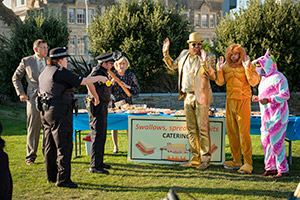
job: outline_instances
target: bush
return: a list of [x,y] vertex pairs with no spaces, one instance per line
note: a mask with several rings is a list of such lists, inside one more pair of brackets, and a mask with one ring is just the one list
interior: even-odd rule
[[214,43],[214,49],[218,55],[224,55],[226,48],[233,43],[239,43],[245,48],[248,55],[253,59],[257,58],[265,54],[265,53],[268,48],[277,61],[278,65],[278,70],[284,74],[287,78],[289,83],[289,89],[292,91],[300,91],[300,86],[298,82],[300,79],[300,73],[298,73],[300,66],[300,58],[299,54],[300,46],[300,3],[289,0],[282,3],[278,3],[274,0],[267,0],[263,3],[258,0],[250,0],[248,2],[247,9],[241,9],[232,15],[227,15],[226,18],[221,21],[216,30],[216,37]]
[[142,92],[173,92],[177,90],[177,72],[170,72],[166,69],[162,60],[162,47],[164,39],[169,37],[171,42],[170,55],[174,58],[179,55],[182,49],[187,48],[186,41],[190,31],[187,19],[186,19],[173,9],[168,9],[156,1],[143,0],[139,1],[122,1],[122,3],[113,6],[100,16],[95,16],[93,23],[89,26],[89,34],[91,41],[90,47],[92,48],[93,53],[98,54],[111,51],[118,50],[122,51],[130,61],[130,70],[134,72],[137,77],[140,84]]
[[[18,21],[12,29],[11,39],[4,43],[0,43],[0,84],[1,94],[7,95],[11,100],[17,100],[16,93],[12,83],[11,79],[15,70],[18,66],[20,62],[23,57],[29,56],[34,54],[33,47],[33,42],[37,39],[42,39],[46,40],[48,45],[50,49],[56,47],[63,46],[67,46],[69,33],[66,22],[61,19],[51,15],[47,17],[43,17],[42,15],[31,15],[26,18],[24,22]],[[26,84],[24,80],[24,87]],[[25,77],[22,79],[25,80]]]
[[[68,57],[70,58],[69,62],[72,66],[72,67],[71,71],[80,76],[85,77],[86,77],[91,73],[92,69],[92,65],[96,65],[97,64],[94,59],[94,62],[89,64],[85,61],[83,57],[81,55],[81,58],[79,62],[76,58]],[[82,85],[79,87],[74,89],[75,92],[78,93],[83,94],[87,94],[87,90],[86,86],[82,86]]]

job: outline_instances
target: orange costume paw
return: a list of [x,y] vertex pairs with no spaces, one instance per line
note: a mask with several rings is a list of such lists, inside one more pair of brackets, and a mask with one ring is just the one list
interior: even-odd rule
[[224,164],[224,168],[227,169],[240,169],[240,168],[242,165],[242,163],[236,163],[233,161],[225,161]]
[[238,171],[238,173],[245,174],[251,174],[253,169],[253,167],[247,163],[245,163]]

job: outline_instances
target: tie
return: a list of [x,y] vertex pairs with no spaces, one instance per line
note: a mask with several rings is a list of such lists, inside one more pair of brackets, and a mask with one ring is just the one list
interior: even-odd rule
[[44,67],[43,63],[45,59],[40,59],[40,63],[39,68],[40,66],[40,72],[41,72],[43,67]]

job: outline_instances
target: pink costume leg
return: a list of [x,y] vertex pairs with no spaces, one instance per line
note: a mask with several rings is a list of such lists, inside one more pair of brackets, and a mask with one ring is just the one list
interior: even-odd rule
[[272,151],[272,147],[270,141],[270,136],[268,132],[266,131],[261,130],[261,140],[264,152],[264,156],[265,170],[267,171],[276,170],[276,166],[275,157]]
[[285,146],[284,142],[286,133],[287,123],[283,124],[279,121],[275,124],[273,124],[273,126],[269,129],[270,135],[270,139],[272,151],[272,154],[274,154],[276,163],[276,166],[278,173],[285,173],[289,171],[289,170],[287,162]]

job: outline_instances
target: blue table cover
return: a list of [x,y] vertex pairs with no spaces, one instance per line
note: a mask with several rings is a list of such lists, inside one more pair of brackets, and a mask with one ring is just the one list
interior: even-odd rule
[[[122,113],[120,114],[112,113],[114,114],[108,114],[108,125],[107,130],[128,130],[128,116],[133,114]],[[296,117],[290,116],[286,134],[286,138],[292,141],[300,140],[300,117]],[[75,130],[89,130],[89,120],[88,113],[79,113],[78,116],[73,115],[73,124],[74,132],[75,134]],[[251,117],[251,121],[250,134],[255,135],[260,135],[261,119],[260,117]],[[158,115],[160,116],[167,117],[171,117],[173,116],[161,114],[163,115]],[[150,115],[147,116],[155,117],[156,116]]]

